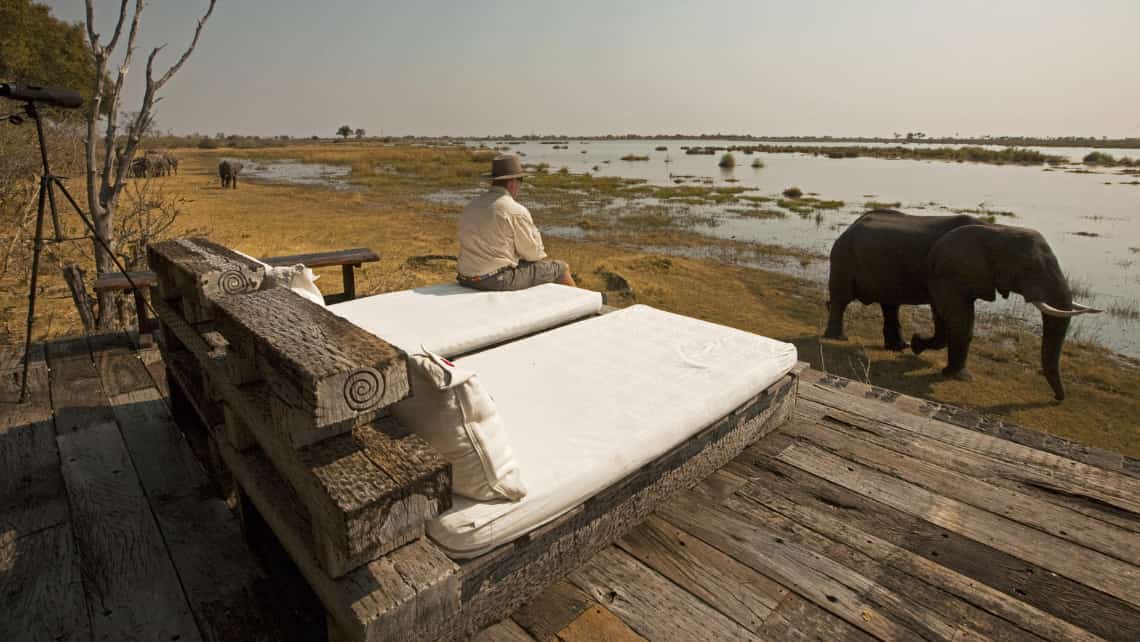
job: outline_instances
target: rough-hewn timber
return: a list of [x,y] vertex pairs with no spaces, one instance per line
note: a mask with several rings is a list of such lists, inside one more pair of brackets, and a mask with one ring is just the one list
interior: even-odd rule
[[[170,363],[178,379],[191,382],[191,388],[183,391],[215,426],[225,420],[222,438],[238,451],[245,451],[256,442],[303,504],[313,527],[316,553],[328,574],[337,577],[423,535],[425,522],[450,506],[450,466],[415,435],[401,435],[390,418],[381,418],[298,450],[276,429],[264,381],[235,385],[230,379],[237,369],[231,366],[229,352],[210,337],[216,332],[201,333],[178,317],[176,312],[160,302],[156,309],[165,329],[173,333],[189,352],[170,352]],[[221,416],[208,410],[213,404],[206,391],[192,383],[204,375],[226,407]]]

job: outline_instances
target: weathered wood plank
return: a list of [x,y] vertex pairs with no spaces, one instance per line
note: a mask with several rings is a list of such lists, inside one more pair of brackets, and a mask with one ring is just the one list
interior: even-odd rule
[[[1089,588],[1079,583],[914,516],[904,513],[770,457],[754,457],[758,448],[745,453],[750,462],[742,465],[739,459],[731,465],[739,474],[749,476],[753,481],[741,494],[754,495],[754,488],[769,489],[790,500],[811,507],[818,513],[831,514],[847,524],[973,581],[981,591],[961,596],[982,608],[988,608],[978,600],[987,585],[1016,600],[1108,639],[1121,639],[1121,632],[1136,628],[1140,613],[1119,600]],[[774,456],[792,441],[783,435],[775,435],[765,445]],[[889,559],[887,564],[899,568],[908,561],[904,556]],[[954,586],[946,583],[944,591]],[[917,576],[917,571],[905,570]]]
[[607,609],[598,605],[594,605],[557,633],[557,640],[561,642],[645,642],[645,638],[639,635],[631,629],[619,618]]
[[[22,404],[17,403],[22,382],[22,373],[18,367],[0,376],[0,640],[91,640],[90,621],[79,572],[80,568],[71,526],[66,490],[61,474],[50,400],[49,375],[41,343],[34,351],[28,375],[28,400]],[[23,359],[23,349],[21,345],[16,360]]]
[[1135,505],[1140,494],[1140,479],[1044,451],[980,432],[946,423],[937,419],[929,419],[897,412],[891,406],[877,401],[842,394],[838,397],[827,388],[806,384],[801,386],[800,394],[804,398],[825,405],[838,405],[838,409],[899,428],[912,431],[965,449],[1058,476],[1115,498],[1119,501]]
[[[15,383],[18,391],[20,382],[18,372],[22,371],[23,363],[25,359],[24,343],[0,345],[0,376],[10,383]],[[46,365],[45,351],[43,342],[34,341],[31,345],[30,350],[31,358],[29,364],[29,368]],[[13,400],[19,399],[17,395]]]
[[183,315],[191,324],[211,320],[214,314],[213,305],[220,297],[257,291],[265,277],[265,266],[258,262],[203,238],[190,238],[159,242],[148,246],[148,261],[157,278],[157,289],[162,299],[168,301],[178,301]]
[[143,366],[129,337],[124,333],[117,333],[103,338],[98,346],[93,345],[92,354],[93,360],[102,385],[106,393],[111,396],[152,387],[154,383],[149,373]]
[[51,369],[50,386],[56,433],[60,435],[71,433],[92,425],[114,422],[113,414],[108,405],[100,400],[104,398],[100,380],[94,368],[86,337],[47,344],[46,348],[48,360]]
[[535,638],[530,635],[516,623],[508,618],[486,628],[477,635],[472,638],[472,642],[536,642]]
[[794,377],[786,377],[689,440],[562,516],[522,538],[479,557],[461,562],[464,601],[463,620],[454,622],[458,634],[471,634],[526,601],[568,570],[588,560],[593,553],[608,545],[641,521],[667,497],[707,476],[785,420],[794,407]]
[[0,380],[0,534],[18,537],[68,520],[68,506],[59,467],[50,397],[48,369],[42,361],[28,369],[28,399],[24,404],[17,403],[23,379],[18,370]]
[[83,594],[82,580],[70,523],[62,522],[18,537],[15,531],[0,531],[0,639],[11,642],[38,640],[55,640],[77,641],[92,640],[90,618]]
[[1140,534],[1140,513],[1132,512],[1115,497],[1100,492],[1064,475],[1056,475],[1037,468],[1010,463],[1004,460],[977,453],[909,431],[901,429],[802,399],[798,407],[798,413],[815,421],[822,421],[851,436],[895,451],[908,457],[939,465],[984,480],[988,483],[1076,511],[1088,517],[1108,523],[1131,532]]
[[794,593],[790,593],[765,622],[763,627],[759,632],[761,639],[788,642],[824,642],[842,640],[846,642],[872,642],[875,638],[832,615],[818,606]]
[[[836,563],[857,575],[827,573],[855,591],[870,603],[878,605],[880,614],[903,623],[926,639],[985,639],[1016,640],[1033,639],[1025,631],[1000,618],[916,577],[894,571],[857,542],[853,545],[827,537],[811,524],[803,524],[766,508],[754,505],[744,498],[734,497],[723,507],[777,532],[785,540]],[[860,616],[865,620],[875,615],[863,611]],[[870,583],[860,586],[865,577]],[[872,538],[866,538],[867,543],[873,543]]]
[[84,570],[84,584],[92,611],[93,630],[97,639],[140,639],[169,640],[176,636],[181,640],[200,640],[199,632],[165,547],[115,423],[111,421],[87,426],[75,432],[60,434],[57,439],[72,512],[73,523]]
[[896,476],[946,497],[965,503],[1133,565],[1140,564],[1140,537],[1136,534],[1087,517],[1074,511],[1013,491],[993,486],[974,476],[957,472],[919,459],[903,456],[898,452],[861,439],[846,435],[824,424],[804,421],[794,421],[785,427],[785,433],[827,450],[839,457],[860,463],[883,474]]
[[749,631],[758,634],[768,616],[788,594],[788,590],[772,580],[658,517],[650,516],[647,521],[617,542],[618,546],[647,566],[670,580]]
[[587,609],[595,604],[592,598],[582,590],[566,581],[562,580],[552,585],[512,613],[511,618],[531,636],[538,640],[551,640],[556,638],[559,632],[572,622]]
[[216,302],[218,327],[232,347],[230,357],[247,361],[267,383],[273,399],[271,406],[276,426],[295,447],[301,447],[350,429],[377,416],[388,406],[410,395],[406,356],[403,351],[347,321],[283,288],[272,288],[239,297],[227,297]]
[[115,396],[111,402],[132,458],[138,467],[140,478],[204,638],[208,640],[288,640],[298,628],[291,625],[289,615],[276,607],[275,588],[243,546],[237,521],[222,500],[209,494],[209,480],[183,438],[156,389],[152,387]]
[[796,443],[783,450],[778,456],[780,460],[912,515],[917,516],[983,543],[1049,569],[1136,606],[1140,606],[1140,568],[974,507],[959,501],[939,495],[903,480],[876,471],[809,445]]
[[774,579],[854,626],[882,639],[938,639],[945,640],[981,638],[970,630],[955,626],[910,600],[909,596],[897,594],[868,577],[804,545],[801,537],[793,537],[795,533],[771,528],[747,506],[731,498],[725,506],[709,508],[694,494],[682,494],[657,511],[663,518],[757,571]]
[[672,640],[740,640],[757,639],[750,632],[643,565],[627,554],[613,547],[601,550],[588,563],[570,573],[570,581],[585,591],[608,610],[612,611],[639,634],[649,639]]
[[1140,461],[1113,451],[1077,443],[1037,430],[1005,422],[997,418],[952,405],[904,395],[894,391],[810,369],[804,372],[805,398],[832,393],[836,407],[844,408],[851,398],[862,400],[879,400],[902,412],[925,418],[931,418],[966,429],[990,435],[1011,442],[1094,466],[1140,478]]
[[[427,541],[419,540],[405,545],[398,556],[385,556],[334,580],[325,573],[315,556],[311,525],[306,513],[268,459],[256,448],[240,454],[223,441],[218,443],[220,453],[238,480],[338,625],[340,632],[352,640],[435,639],[448,619],[454,617],[459,598],[456,566]],[[424,604],[435,604],[433,612],[424,612],[417,600],[418,593],[413,586],[418,586],[426,594]]]
[[742,491],[742,495],[787,518],[802,524],[827,537],[860,551],[888,568],[895,568],[1014,624],[1028,632],[1049,640],[1094,640],[1101,638],[999,591],[931,561],[858,528],[841,519],[818,508],[818,503],[808,503],[799,492],[794,499],[781,495],[777,489],[761,484],[755,484]]

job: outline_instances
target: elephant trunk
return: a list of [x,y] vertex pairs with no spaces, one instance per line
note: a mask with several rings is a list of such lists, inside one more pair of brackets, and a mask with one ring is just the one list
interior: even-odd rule
[[1070,318],[1047,315],[1043,313],[1042,318],[1043,328],[1041,350],[1041,364],[1044,375],[1055,394],[1055,399],[1059,401],[1064,399],[1065,393],[1060,373],[1060,360],[1062,349],[1070,322]]

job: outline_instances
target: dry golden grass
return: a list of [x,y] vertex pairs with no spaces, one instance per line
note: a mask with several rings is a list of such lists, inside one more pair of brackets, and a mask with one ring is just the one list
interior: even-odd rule
[[[848,343],[819,340],[826,318],[822,285],[782,274],[703,260],[654,254],[630,248],[627,239],[579,241],[548,238],[548,253],[570,262],[581,286],[602,291],[627,282],[629,290],[610,290],[611,300],[620,304],[643,303],[793,342],[811,366],[909,394],[975,409],[1080,442],[1140,457],[1140,364],[1076,342],[1067,343],[1062,365],[1069,399],[1057,404],[1038,369],[1039,338],[1009,329],[975,340],[969,364],[976,378],[971,382],[944,380],[940,374],[946,352],[929,352],[920,356],[882,351],[879,308],[852,305],[848,312]],[[186,214],[179,220],[180,232],[204,233],[216,241],[257,256],[265,256],[366,246],[380,253],[381,262],[364,266],[357,284],[361,295],[453,280],[455,266],[449,261],[408,262],[411,257],[433,254],[455,254],[454,207],[419,203],[410,184],[364,182],[366,189],[345,192],[243,181],[237,190],[221,190],[216,175],[216,162],[227,150],[183,150],[180,176],[166,178],[167,187],[187,197]],[[470,155],[462,150],[383,148],[344,144],[236,152],[233,156],[275,157],[374,166],[385,163],[432,164],[444,155]],[[904,332],[929,332],[930,320],[926,309],[908,309],[904,316]],[[655,230],[653,244],[693,244],[693,237]],[[471,176],[462,178],[445,169],[447,179],[474,187],[485,164],[471,163]],[[318,284],[328,292],[339,290],[339,270],[331,269]],[[54,302],[52,316],[65,318],[70,301]],[[56,321],[52,334],[75,329]]]

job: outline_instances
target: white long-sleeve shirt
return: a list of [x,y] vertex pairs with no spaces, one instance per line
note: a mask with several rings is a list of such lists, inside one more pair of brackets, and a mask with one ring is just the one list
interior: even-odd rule
[[504,187],[492,186],[489,190],[472,200],[466,207],[458,220],[458,235],[460,246],[458,258],[458,273],[472,277],[491,273],[508,266],[515,267],[520,260],[537,261],[546,257],[541,236],[528,210],[514,199]]

